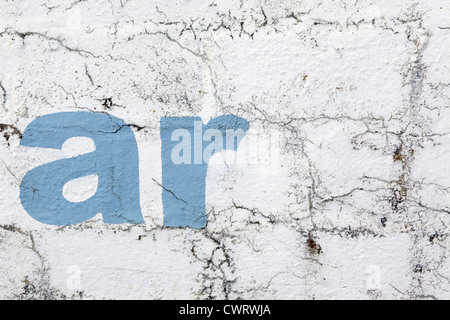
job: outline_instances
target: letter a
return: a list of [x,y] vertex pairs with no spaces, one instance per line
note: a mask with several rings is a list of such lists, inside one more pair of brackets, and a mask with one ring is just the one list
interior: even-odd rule
[[[64,159],[42,165],[28,172],[23,179],[20,188],[20,196],[23,207],[31,217],[43,223],[51,225],[69,225],[81,223],[92,218],[98,213],[102,213],[104,222],[111,224],[119,224],[124,223],[137,224],[144,223],[141,212],[139,194],[139,169],[137,144],[132,129],[121,120],[105,113],[81,112],[62,112],[43,116],[30,123],[23,134],[21,145],[31,147],[61,149],[65,141],[74,137],[85,137],[90,138],[95,142],[96,151],[75,157]],[[63,186],[69,181],[89,175],[98,175],[98,187],[94,196],[83,202],[77,203],[67,201],[62,194]]]

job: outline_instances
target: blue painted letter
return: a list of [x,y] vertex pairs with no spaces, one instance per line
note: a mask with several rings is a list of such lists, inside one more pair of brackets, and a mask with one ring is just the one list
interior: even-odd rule
[[[128,223],[135,224],[144,223],[140,207],[139,184],[138,151],[133,132],[122,120],[104,113],[80,112],[62,112],[43,116],[30,123],[23,135],[21,146],[61,149],[65,141],[74,137],[88,137],[94,141],[96,148],[94,152],[42,165],[28,172],[23,179],[20,188],[20,196],[22,204],[31,217],[43,223],[51,225],[68,225],[81,223],[92,218],[98,213],[102,213],[104,222],[112,224]],[[98,175],[98,187],[94,196],[84,202],[76,203],[67,201],[62,194],[63,186],[71,180],[90,175]]]
[[[164,210],[164,226],[171,227],[189,227],[198,229],[206,227],[207,219],[205,209],[205,187],[207,170],[210,157],[216,152],[220,152],[222,149],[237,150],[239,143],[249,128],[249,123],[245,119],[231,115],[225,115],[212,119],[205,127],[200,117],[166,117],[161,119],[160,127],[162,144],[162,198]],[[210,141],[208,145],[203,144]]]

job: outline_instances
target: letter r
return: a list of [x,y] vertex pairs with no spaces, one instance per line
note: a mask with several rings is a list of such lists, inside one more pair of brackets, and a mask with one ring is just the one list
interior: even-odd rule
[[[215,153],[225,149],[232,150],[237,150],[239,143],[249,128],[248,120],[232,115],[225,115],[211,119],[206,126],[199,117],[162,117],[160,123],[160,128],[162,144],[161,150],[162,168],[162,196],[164,215],[164,227],[187,227],[197,229],[206,227],[207,219],[205,205],[206,177],[208,168],[209,158]],[[241,131],[241,137],[234,136],[230,139],[224,139],[228,132]],[[181,135],[176,133],[184,132],[182,142],[172,137]],[[212,140],[206,147],[203,142]],[[183,156],[179,156],[182,150]],[[202,159],[203,154],[206,158]]]

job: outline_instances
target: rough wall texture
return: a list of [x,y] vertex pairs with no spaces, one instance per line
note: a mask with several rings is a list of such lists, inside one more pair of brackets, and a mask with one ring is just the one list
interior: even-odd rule
[[[0,298],[37,298],[256,299],[450,299],[450,216],[450,0],[255,1],[145,0],[56,0],[16,1],[0,0]],[[145,225],[108,225],[100,215],[84,223],[71,226],[49,226],[33,220],[22,207],[19,196],[21,180],[30,169],[55,160],[85,152],[90,144],[78,138],[67,143],[61,151],[19,146],[26,125],[43,114],[77,110],[105,112],[124,120],[133,129],[139,149],[140,199]],[[207,227],[200,230],[164,227],[161,194],[161,160],[160,117],[200,116],[204,120],[230,113],[248,120],[257,140],[248,144],[260,151],[243,163],[228,166],[224,158],[229,152],[214,155],[209,166],[206,184]],[[68,189],[67,197],[82,197],[95,192],[95,181],[85,179]]]

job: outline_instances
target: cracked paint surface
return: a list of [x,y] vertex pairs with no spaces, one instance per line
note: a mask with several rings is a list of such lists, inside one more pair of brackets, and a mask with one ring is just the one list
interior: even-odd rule
[[[159,299],[450,299],[450,204],[450,110],[450,2],[442,0],[368,1],[355,0],[229,1],[58,0],[0,1],[0,262],[0,298],[35,299],[101,299],[124,298]],[[102,111],[124,120],[133,130],[138,145],[141,205],[145,225],[106,225],[99,216],[79,225],[61,227],[44,225],[32,219],[20,205],[20,182],[28,171],[40,165],[85,152],[88,147],[83,141],[66,142],[61,151],[20,147],[22,133],[32,120],[52,112]],[[210,161],[206,181],[207,226],[203,230],[164,228],[161,194],[161,159],[160,118],[201,116],[203,122],[226,113],[242,117],[258,130],[258,141],[270,141],[276,132],[279,136],[278,162],[263,153],[246,163],[230,166],[223,160],[225,153],[215,155]],[[90,185],[83,180],[73,191],[76,198]]]

